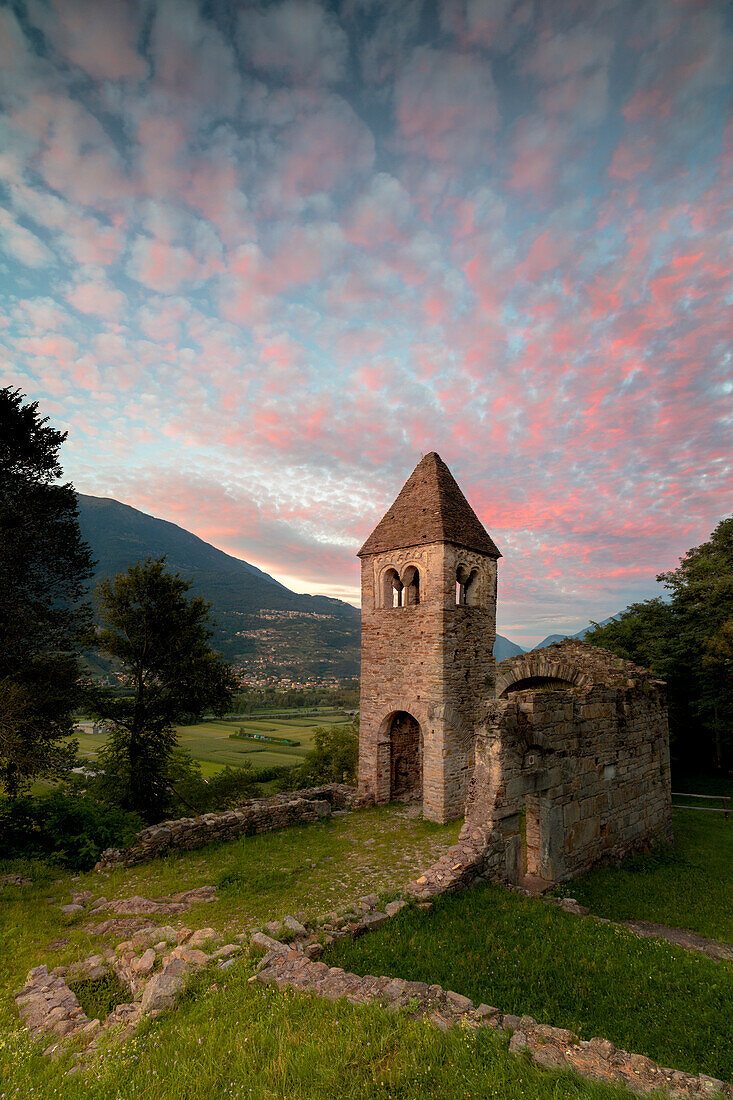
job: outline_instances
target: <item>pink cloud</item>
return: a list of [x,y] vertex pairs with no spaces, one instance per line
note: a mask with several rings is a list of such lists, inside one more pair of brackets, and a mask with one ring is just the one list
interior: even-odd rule
[[67,291],[65,297],[74,308],[87,315],[94,315],[111,319],[119,317],[127,305],[127,300],[124,294],[102,278],[79,281],[71,290]]
[[53,359],[60,363],[66,364],[72,361],[78,353],[78,347],[76,342],[64,336],[56,334],[43,335],[19,339],[18,345],[21,349],[31,355]]
[[395,87],[397,118],[401,135],[407,148],[415,155],[429,158],[449,165],[471,163],[483,156],[498,124],[496,94],[489,66],[477,58],[462,54],[422,47],[416,49],[398,77]]
[[514,157],[511,168],[511,175],[508,181],[510,187],[519,190],[532,190],[539,194],[546,194],[555,182],[557,161],[566,153],[567,138],[552,125],[537,118],[521,119],[516,127],[513,144]]
[[48,11],[38,3],[31,4],[31,14],[60,52],[72,63],[83,69],[96,80],[142,80],[147,73],[147,64],[137,51],[136,45],[141,29],[141,8],[127,0],[95,0],[91,4],[83,0],[52,0],[52,10]]
[[271,5],[246,9],[239,14],[240,45],[250,64],[268,78],[273,76],[284,77],[297,83],[337,83],[344,75],[348,58],[348,40],[335,15],[313,0],[281,0]]
[[39,93],[29,97],[26,105],[12,116],[12,126],[38,145],[37,166],[41,175],[52,189],[71,201],[95,210],[117,210],[121,199],[131,190],[121,159],[113,142],[95,117],[75,100],[56,94]]
[[113,262],[121,252],[124,243],[122,215],[116,214],[109,222],[84,214],[81,209],[46,191],[37,190],[19,182],[10,188],[14,207],[54,234],[54,243],[79,264],[95,266],[105,266]]
[[649,138],[635,140],[631,139],[625,139],[621,141],[614,151],[608,172],[611,177],[628,181],[648,171],[653,161],[653,145]]
[[670,116],[672,108],[672,99],[667,90],[660,87],[641,89],[634,94],[623,107],[623,114],[628,122],[638,122],[648,115],[658,119],[665,119]]
[[55,265],[56,261],[54,254],[43,242],[40,238],[18,222],[7,210],[0,208],[0,239],[8,252],[28,268],[42,268]]
[[368,186],[356,199],[347,216],[347,233],[349,240],[365,248],[374,248],[390,242],[404,241],[406,226],[414,214],[409,194],[399,181],[386,173],[377,173],[370,180]]
[[295,287],[313,283],[336,268],[343,255],[345,242],[339,225],[335,221],[296,227],[285,234],[285,240],[259,271],[259,282],[265,294],[276,295]]
[[187,248],[150,237],[138,236],[133,244],[127,267],[127,271],[131,278],[161,293],[172,293],[187,282],[200,281],[214,273],[213,265],[200,265]]
[[157,0],[151,34],[151,48],[154,55],[154,81],[161,100],[169,106],[172,114],[187,115],[193,119],[209,113],[215,116],[236,114],[242,95],[242,84],[232,47],[213,20],[204,16],[196,0]]
[[358,118],[346,101],[331,95],[304,117],[290,130],[278,174],[272,185],[273,202],[278,194],[290,198],[315,192],[338,189],[371,169],[374,158],[374,140],[371,133]]
[[509,50],[523,30],[533,20],[535,7],[534,0],[450,0],[443,0],[439,7],[441,23],[445,29],[457,37],[464,46],[480,46],[502,53]]

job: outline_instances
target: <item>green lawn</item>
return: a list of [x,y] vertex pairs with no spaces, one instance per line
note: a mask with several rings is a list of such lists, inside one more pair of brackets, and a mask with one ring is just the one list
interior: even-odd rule
[[85,1100],[264,1100],[442,1100],[629,1100],[625,1090],[587,1083],[567,1073],[549,1074],[506,1051],[506,1039],[487,1029],[477,1034],[457,1029],[446,1035],[401,1013],[390,1016],[378,1008],[333,1004],[315,997],[248,984],[252,964],[243,959],[207,990],[200,982],[173,1011],[141,1027],[132,1040],[99,1059],[83,1076],[63,1077],[69,1061],[44,1059],[17,1030],[0,1040],[0,1058],[8,1072],[1,1087],[6,1100],[31,1097]]
[[[303,909],[314,915],[345,907],[367,892],[400,887],[455,842],[461,822],[441,826],[408,818],[402,805],[362,811],[313,824],[235,840],[106,874],[92,871],[76,876],[45,864],[0,859],[0,874],[19,871],[33,878],[33,886],[0,888],[0,1003],[5,1007],[0,1015],[0,1026],[16,1017],[8,992],[18,987],[28,970],[46,960],[50,966],[65,964],[97,950],[101,941],[82,931],[87,918],[63,918],[58,907],[69,902],[72,892],[88,889],[111,900],[139,895],[156,897],[206,884],[220,884],[218,901],[193,907],[181,918],[159,917],[157,923],[183,923],[192,928],[211,925],[228,937],[253,925]],[[61,936],[69,943],[49,951],[47,945]]]
[[[671,1067],[733,1080],[733,967],[590,920],[579,919],[546,904],[509,893],[497,887],[485,886],[437,900],[434,913],[411,910],[371,936],[342,942],[329,952],[328,962],[358,973],[389,974],[406,979],[435,982],[507,1012],[531,1014],[541,1022],[571,1028],[587,1039],[596,1034]],[[678,811],[674,814],[676,841],[671,859],[639,860],[635,869],[607,869],[568,884],[566,890],[600,915],[623,919],[642,918],[689,928],[732,941],[733,825],[714,815]]]
[[[244,959],[207,989],[201,980],[174,1011],[144,1025],[132,1040],[95,1064],[83,1077],[63,1077],[70,1060],[44,1060],[22,1029],[11,996],[32,966],[67,964],[99,950],[101,940],[83,931],[87,917],[64,919],[58,911],[74,891],[88,889],[107,897],[156,896],[208,883],[219,884],[217,901],[195,906],[181,917],[158,917],[156,923],[216,928],[227,938],[256,924],[302,910],[314,916],[343,908],[365,893],[398,889],[455,842],[461,823],[439,826],[408,818],[404,807],[394,805],[185,853],[105,876],[92,872],[76,876],[45,865],[0,860],[0,874],[23,870],[35,879],[30,887],[0,887],[0,1093],[9,1098],[196,1100],[241,1097],[305,1100],[309,1098],[524,1098],[622,1100],[628,1093],[545,1072],[506,1052],[504,1040],[493,1033],[441,1035],[426,1025],[370,1007],[357,1008],[249,984],[250,964]],[[435,982],[491,1004],[580,1032],[585,1038],[597,1034],[668,1065],[730,1079],[733,1075],[733,968],[585,920],[490,886],[438,900],[433,911],[406,910],[385,929],[340,946],[328,961],[362,973],[383,973]],[[707,847],[700,829],[711,828],[714,815],[676,813],[677,850],[703,858]],[[635,872],[637,906],[646,905],[658,869]],[[680,922],[691,927],[692,890],[680,889]],[[692,873],[679,863],[678,877]],[[123,936],[101,941],[113,946]]]
[[733,812],[726,823],[722,815],[678,809],[673,814],[675,837],[672,853],[634,860],[626,868],[596,870],[564,886],[563,891],[591,909],[594,914],[616,920],[640,919],[690,929],[710,938],[733,943]]
[[[320,726],[349,723],[350,719],[343,713],[330,710],[317,717],[298,717],[277,719],[266,716],[250,719],[213,720],[178,728],[180,743],[201,765],[202,773],[205,777],[212,776],[226,766],[237,767],[248,761],[256,768],[299,765],[313,746],[314,731]],[[301,742],[298,746],[259,745],[255,742],[231,740],[229,735],[237,732],[241,727],[246,731],[291,738]],[[104,742],[104,737],[85,730],[78,735],[80,755],[93,761]]]

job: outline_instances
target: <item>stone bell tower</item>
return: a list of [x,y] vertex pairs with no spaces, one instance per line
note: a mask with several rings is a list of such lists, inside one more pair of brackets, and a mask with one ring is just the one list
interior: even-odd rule
[[493,689],[497,562],[501,555],[464,496],[443,460],[434,452],[422,458],[395,501],[358,553],[362,563],[362,625],[359,790],[379,803],[398,798],[421,800],[425,818],[443,823],[464,813],[467,788],[473,768],[473,738],[478,705]]

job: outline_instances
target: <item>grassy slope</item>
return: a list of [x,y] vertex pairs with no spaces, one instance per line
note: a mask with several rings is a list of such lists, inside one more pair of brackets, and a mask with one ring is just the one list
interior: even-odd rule
[[[0,889],[0,1093],[6,1097],[113,1098],[143,1096],[150,1100],[211,1100],[215,1097],[461,1097],[620,1097],[628,1094],[542,1073],[506,1053],[496,1036],[442,1035],[404,1018],[248,985],[248,963],[242,962],[218,980],[220,989],[191,995],[172,1013],[146,1024],[137,1037],[82,1079],[61,1076],[69,1061],[43,1060],[22,1031],[10,995],[33,965],[67,963],[99,949],[100,941],[83,932],[83,920],[64,921],[57,906],[70,900],[70,891],[88,888],[108,897],[153,896],[210,882],[220,882],[219,901],[194,907],[181,918],[159,917],[159,924],[213,925],[226,935],[301,908],[312,914],[344,906],[366,891],[401,885],[455,839],[459,823],[443,828],[408,819],[399,806],[336,818],[330,823],[249,838],[102,877],[93,872],[76,878],[41,865],[33,865],[34,886]],[[645,1050],[645,1038],[669,1027],[666,1043],[675,1044],[683,1030],[689,1032],[682,1055],[656,1056],[680,1068],[697,1068],[693,1055],[711,1072],[722,1076],[727,1054],[718,1047],[729,1028],[732,968],[681,954],[492,889],[474,891],[439,903],[434,914],[407,914],[420,930],[410,957],[402,937],[398,959],[368,970],[404,975],[407,962],[426,960],[429,941],[439,933],[443,904],[482,905],[481,930],[467,966],[457,946],[478,918],[461,916],[430,963],[429,979],[478,997],[470,984],[501,968],[506,988],[482,999],[559,1024],[577,1021],[556,1011],[558,995],[583,996],[601,1022],[588,1031],[613,1038],[607,1019],[627,1018],[631,1049]],[[677,824],[678,845],[695,839],[688,814]],[[677,1006],[677,1018],[666,1019],[657,1008],[660,999]],[[380,945],[380,932],[355,943],[358,949]],[[70,942],[52,951],[47,945],[61,935]],[[645,876],[639,877],[638,898],[646,899]],[[679,955],[690,969],[669,969]],[[0,862],[0,874],[24,866]],[[528,957],[541,960],[534,973],[526,967]],[[633,945],[632,957],[623,955],[627,941]],[[491,899],[489,923],[483,897]]]
[[[0,874],[17,871],[34,878],[31,887],[0,887],[0,1026],[11,1026],[18,1020],[9,993],[20,986],[29,969],[45,961],[50,966],[65,964],[98,950],[101,941],[83,931],[86,918],[63,918],[58,907],[69,902],[73,891],[88,889],[111,900],[139,895],[155,897],[205,884],[221,883],[217,902],[196,905],[181,917],[158,917],[158,924],[185,924],[192,928],[211,926],[227,935],[247,929],[249,925],[304,909],[312,914],[325,913],[336,907],[343,908],[367,891],[400,886],[455,841],[460,825],[438,826],[406,818],[403,806],[368,810],[320,823],[237,840],[104,875],[91,872],[74,877],[44,864],[0,860]],[[48,944],[62,936],[70,942],[51,951]],[[113,945],[124,937],[106,941]]]
[[[154,895],[217,880],[222,882],[219,901],[194,907],[181,918],[160,917],[157,922],[216,927],[226,934],[303,907],[312,914],[347,905],[367,890],[400,885],[455,840],[460,823],[442,828],[406,818],[402,806],[370,810],[328,823],[238,841],[104,877],[91,873],[73,878],[41,864],[0,861],[0,872],[25,871],[35,878],[32,886],[2,888],[0,916],[0,1094],[8,1100],[30,1096],[68,1100],[144,1097],[149,1100],[213,1100],[220,1097],[285,1098],[296,1100],[315,1098],[466,1098],[581,1097],[590,1100],[622,1100],[625,1092],[584,1083],[568,1075],[547,1075],[506,1052],[506,1042],[493,1034],[441,1034],[426,1025],[370,1007],[358,1008],[250,985],[251,964],[243,958],[209,990],[200,979],[173,1012],[144,1024],[133,1039],[100,1058],[83,1076],[66,1078],[71,1052],[57,1061],[41,1057],[42,1043],[30,1043],[20,1024],[11,997],[30,967],[46,960],[49,966],[66,963],[99,949],[100,941],[84,932],[82,920],[61,918],[58,906],[68,901],[71,890],[91,889],[111,898],[143,893]],[[47,945],[61,935],[70,942],[53,950]]]
[[[539,1021],[572,1028],[585,1039],[597,1034],[672,1067],[733,1079],[733,967],[591,921],[583,921],[548,906],[489,886],[437,901],[434,914],[410,911],[381,931],[357,941],[345,941],[329,954],[329,962],[359,973],[389,973],[406,979],[434,981],[509,1012],[533,1014]],[[647,919],[690,928],[733,942],[731,903],[733,884],[733,828],[719,816],[680,812],[675,813],[676,842],[672,861],[638,861],[637,870],[600,870],[567,885],[567,891],[590,906],[598,915]]]
[[457,1100],[473,1098],[558,1100],[576,1097],[586,1100],[624,1100],[629,1094],[623,1090],[588,1084],[567,1074],[548,1074],[506,1052],[506,1042],[492,1032],[474,1033],[455,1031],[447,1036],[402,1014],[388,1015],[376,1007],[357,1008],[249,984],[250,965],[243,960],[218,981],[218,987],[193,989],[173,1012],[143,1026],[132,1040],[106,1057],[83,1076],[67,1078],[60,1076],[68,1063],[45,1060],[17,1034],[0,1041],[0,1054],[16,1055],[2,1092],[8,1100],[31,1096],[64,1100],[135,1100],[212,1100],[220,1098],[279,1100],[420,1100],[424,1097]]
[[598,915],[617,920],[641,919],[691,929],[710,938],[733,943],[733,813],[726,823],[722,815],[679,810],[674,813],[675,841],[672,859],[650,859],[635,861],[628,869],[604,869],[595,871],[566,885],[564,892],[576,898]]

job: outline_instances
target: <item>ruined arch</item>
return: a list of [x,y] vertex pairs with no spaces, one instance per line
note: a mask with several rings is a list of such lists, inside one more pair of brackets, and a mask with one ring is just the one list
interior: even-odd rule
[[549,660],[539,654],[535,656],[529,655],[504,663],[497,669],[496,692],[497,698],[508,695],[509,691],[544,687],[555,685],[559,688],[589,688],[593,682],[592,677],[570,664],[562,661]]

